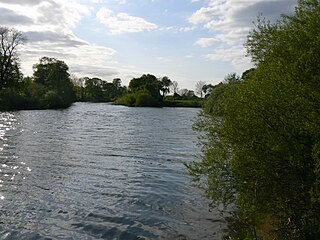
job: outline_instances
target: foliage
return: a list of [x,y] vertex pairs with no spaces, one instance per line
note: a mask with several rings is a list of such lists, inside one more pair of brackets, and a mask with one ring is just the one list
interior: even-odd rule
[[126,88],[121,85],[121,79],[117,78],[110,82],[105,81],[99,78],[93,77],[95,78],[84,77],[84,78],[76,79],[74,80],[75,84],[76,98],[78,101],[99,102],[110,102],[114,101],[121,96],[126,92]]
[[17,53],[17,49],[19,45],[23,44],[26,40],[22,32],[12,29],[5,27],[0,27],[0,90],[5,88],[14,86],[14,84],[17,84],[19,80],[21,80],[22,76],[19,70],[19,63],[18,65],[19,59]]
[[168,77],[163,77],[162,79],[158,79],[153,75],[149,74],[145,74],[138,78],[133,78],[129,83],[129,91],[125,95],[120,98],[116,100],[116,104],[120,104],[129,106],[144,107],[158,107],[163,106],[163,100],[165,96],[170,90],[169,90],[172,83]]
[[162,98],[160,92],[162,88],[162,82],[155,77],[154,75],[149,74],[145,74],[138,78],[134,78],[130,81],[129,86],[130,91],[133,92],[137,92],[141,90],[143,90],[148,91],[151,96],[156,100],[161,100]]
[[167,93],[171,92],[170,91],[170,86],[172,85],[172,81],[166,76],[164,76],[161,80],[161,87],[160,92],[161,90],[163,94],[162,95],[163,98]]
[[115,104],[119,105],[123,105],[131,107],[135,107],[136,99],[136,97],[134,93],[128,93],[123,96],[119,98],[115,101]]
[[69,106],[74,102],[75,98],[73,87],[70,76],[68,72],[69,68],[68,68],[67,64],[60,60],[54,58],[42,57],[39,63],[34,65],[34,75],[33,73],[34,82],[41,85],[45,87],[47,91],[44,101],[46,106],[50,108],[54,108],[65,107]]
[[196,97],[197,96],[193,96],[190,98],[186,99],[185,96],[181,96],[177,94],[172,95],[174,96],[167,96],[165,97],[162,105],[166,107],[190,107],[195,108],[202,107],[203,101],[204,100]]
[[241,232],[242,236],[255,238],[254,234],[263,239],[320,239],[319,227],[320,195],[319,189],[320,171],[320,111],[320,52],[320,3],[315,0],[300,0],[293,16],[285,16],[274,24],[259,18],[254,30],[248,35],[247,49],[256,65],[256,69],[245,72],[241,78],[231,75],[222,83],[214,87],[195,126],[203,134],[200,140],[203,155],[200,162],[194,162],[188,166],[191,173],[213,202],[235,203],[239,219],[248,229]]
[[143,90],[136,93],[136,97],[135,106],[138,107],[153,107],[160,106],[160,105],[159,101],[158,101],[152,97],[148,91],[145,91]]

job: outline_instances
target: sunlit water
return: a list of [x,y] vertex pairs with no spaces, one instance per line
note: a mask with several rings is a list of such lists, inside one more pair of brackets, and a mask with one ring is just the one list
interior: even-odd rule
[[194,160],[194,156],[199,150],[196,146],[197,138],[191,127],[194,118],[199,110],[178,108],[130,108],[105,104],[90,104],[78,103],[66,110],[27,111],[0,113],[0,239],[122,239],[126,240],[137,239],[221,239],[226,225],[217,210],[209,211],[208,202],[201,196],[203,192],[192,187],[184,163]]

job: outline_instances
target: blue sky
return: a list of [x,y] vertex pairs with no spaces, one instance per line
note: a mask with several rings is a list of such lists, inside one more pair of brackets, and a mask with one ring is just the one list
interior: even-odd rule
[[55,57],[66,62],[70,68],[70,73],[78,77],[97,77],[109,81],[120,76],[123,84],[127,85],[129,80],[134,77],[138,77],[145,73],[151,73],[158,77],[167,76],[172,80],[177,81],[180,88],[194,89],[196,82],[201,81],[213,84],[219,83],[228,73],[235,72],[239,74],[251,67],[250,59],[245,57],[245,50],[243,45],[257,15],[261,12],[268,19],[274,20],[282,13],[291,14],[294,10],[296,0],[120,0],[0,0],[0,25],[4,26],[13,27],[24,32],[28,39],[27,43],[19,49],[22,70],[25,75],[32,75],[32,67],[42,56]]

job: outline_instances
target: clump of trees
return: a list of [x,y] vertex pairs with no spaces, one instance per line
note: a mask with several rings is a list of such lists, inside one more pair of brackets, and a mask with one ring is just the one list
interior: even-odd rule
[[74,95],[73,88],[68,71],[68,66],[62,61],[52,58],[42,57],[39,63],[34,65],[34,72],[33,76],[24,78],[20,71],[19,60],[17,52],[19,45],[24,44],[26,40],[22,32],[6,27],[0,27],[0,109],[30,109],[53,108],[57,108],[70,106],[74,100]]
[[34,72],[32,77],[23,78],[21,73],[19,79],[9,78],[10,85],[3,87],[0,91],[0,105],[1,109],[34,109],[57,108],[64,108],[69,106],[74,102],[75,98],[73,87],[68,71],[68,66],[62,61],[52,58],[44,57],[40,59],[39,63],[34,65]]
[[88,78],[90,77],[79,78],[79,79],[75,77],[75,79],[73,79],[75,86],[76,97],[76,101],[85,102],[111,102],[115,101],[118,97],[122,96],[126,91],[126,87],[121,86],[121,78],[115,78],[112,82],[108,82],[99,78]]
[[201,161],[189,164],[188,168],[198,184],[206,190],[206,194],[212,199],[213,203],[235,204],[235,210],[232,218],[234,239],[320,239],[320,135],[320,29],[320,3],[316,0],[299,0],[293,16],[284,16],[274,24],[260,17],[246,42],[247,50],[255,64],[256,68],[245,72],[241,78],[230,74],[224,82],[214,87],[194,128],[202,133],[201,141],[202,153]]
[[116,103],[129,106],[142,107],[158,107],[162,106],[164,99],[165,95],[170,92],[170,87],[172,83],[170,79],[166,76],[160,79],[157,78],[153,75],[149,74],[145,74],[138,78],[134,78],[129,82],[128,91],[123,97],[117,99]]
[[126,88],[121,86],[121,80],[118,78],[109,83],[98,78],[81,78],[71,77],[69,73],[69,68],[66,63],[55,58],[43,57],[33,66],[34,74],[30,77],[24,77],[20,71],[19,60],[17,52],[19,45],[24,44],[26,40],[22,32],[6,27],[0,27],[0,110],[23,109],[36,109],[59,108],[65,108],[70,106],[73,102],[78,101],[107,102],[113,101],[127,91]]
[[[128,88],[121,85],[121,79],[117,78],[110,82],[95,77],[91,78],[87,77],[79,78],[70,75],[69,68],[66,63],[55,58],[43,57],[33,66],[34,74],[30,77],[24,77],[20,71],[19,60],[17,52],[18,46],[25,43],[26,39],[21,31],[4,27],[0,27],[0,110],[21,109],[31,109],[64,108],[69,107],[74,101],[95,102],[115,102],[123,105],[141,107],[183,106],[190,107],[200,107],[201,103],[193,91],[186,89],[178,90],[178,83],[169,79],[168,77],[157,78],[153,75],[149,74],[145,74],[138,78],[133,78],[130,82]],[[204,82],[199,82],[201,97],[207,91],[202,89]],[[174,96],[167,96],[171,89]]]
[[[184,89],[178,90],[178,84],[176,81],[172,81],[167,77],[158,78],[153,75],[149,74],[145,74],[138,78],[133,78],[130,82],[127,90],[124,95],[116,100],[116,104],[124,105],[132,107],[201,107],[202,100],[198,98],[192,90]],[[173,95],[167,95],[172,91]]]

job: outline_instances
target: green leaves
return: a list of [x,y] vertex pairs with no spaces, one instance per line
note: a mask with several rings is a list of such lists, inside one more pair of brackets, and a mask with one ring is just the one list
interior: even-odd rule
[[[188,165],[191,174],[200,182],[214,202],[233,200],[240,212],[241,220],[257,229],[260,236],[273,236],[276,228],[279,239],[299,239],[310,234],[310,223],[319,222],[320,200],[319,184],[320,176],[319,164],[320,114],[320,16],[320,2],[312,0],[299,1],[295,14],[291,16],[283,16],[277,23],[271,23],[260,17],[255,27],[248,36],[247,49],[256,65],[256,69],[244,73],[242,79],[229,75],[225,81],[214,88],[206,103],[202,114],[194,127],[204,133],[200,139],[203,155],[201,161]],[[315,230],[311,235],[320,237],[319,231]]]

